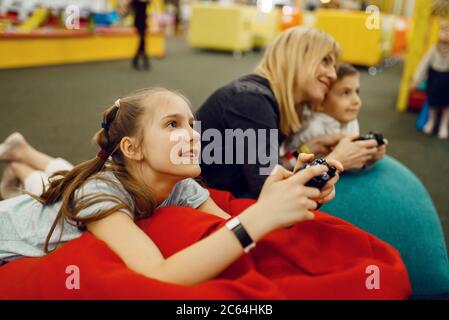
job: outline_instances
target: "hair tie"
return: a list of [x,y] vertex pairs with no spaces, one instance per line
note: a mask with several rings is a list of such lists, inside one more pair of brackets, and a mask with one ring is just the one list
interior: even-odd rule
[[111,125],[107,122],[102,122],[101,126],[104,130],[108,131],[110,126]]
[[[111,121],[105,121],[107,122],[102,122],[101,126],[106,132],[107,134],[110,127]],[[114,104],[115,107],[119,108],[120,106],[120,99],[117,99]]]
[[105,149],[102,149],[98,152],[97,157],[103,160],[104,161],[106,161],[109,157],[109,155]]

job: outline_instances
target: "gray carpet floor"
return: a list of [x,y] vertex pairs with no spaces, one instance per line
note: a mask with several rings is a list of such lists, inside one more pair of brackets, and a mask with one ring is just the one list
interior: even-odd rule
[[[152,61],[152,72],[132,70],[128,60],[6,70],[0,71],[0,141],[13,131],[20,131],[37,148],[51,155],[63,157],[74,163],[93,157],[97,151],[91,142],[92,135],[100,128],[102,110],[122,95],[139,88],[158,85],[181,90],[191,101],[195,110],[217,87],[253,70],[263,53],[249,53],[238,59],[227,53],[192,50],[182,38],[174,38],[167,41],[167,53],[164,59]],[[370,75],[366,69],[362,69],[362,97],[364,104],[360,115],[361,131],[380,130],[390,141],[389,154],[408,166],[422,181],[428,190],[438,210],[447,238],[449,234],[449,140],[442,141],[433,136],[427,136],[415,130],[416,113],[397,113],[395,107],[403,66],[399,63],[388,67],[376,75]],[[0,163],[0,172],[4,169]]]

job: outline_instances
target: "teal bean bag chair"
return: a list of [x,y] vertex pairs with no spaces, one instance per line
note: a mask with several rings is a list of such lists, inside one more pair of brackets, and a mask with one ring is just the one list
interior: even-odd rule
[[413,299],[439,299],[449,297],[449,264],[444,235],[437,212],[427,191],[417,177],[403,165],[394,159],[388,156],[370,169],[351,173],[344,173],[336,187],[337,197],[329,203],[324,205],[320,210],[341,218],[375,235],[395,247],[401,254],[409,273],[413,289]]

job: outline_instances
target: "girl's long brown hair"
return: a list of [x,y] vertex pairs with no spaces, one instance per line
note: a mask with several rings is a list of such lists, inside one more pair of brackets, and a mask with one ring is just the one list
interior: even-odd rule
[[[134,211],[138,217],[150,216],[155,207],[155,202],[149,190],[142,182],[137,180],[128,172],[124,156],[119,147],[121,139],[126,136],[139,138],[140,143],[143,139],[143,121],[149,105],[158,100],[153,98],[162,98],[168,95],[177,95],[185,99],[182,95],[173,92],[166,89],[156,88],[152,89],[143,89],[135,92],[119,100],[119,106],[114,105],[106,109],[103,115],[103,121],[104,127],[95,134],[94,140],[98,146],[110,156],[109,160],[104,157],[96,157],[78,165],[70,171],[63,171],[57,172],[49,178],[49,188],[39,197],[33,197],[44,205],[51,205],[61,201],[61,207],[50,229],[45,242],[44,249],[45,253],[49,253],[49,241],[59,222],[62,227],[58,243],[62,236],[64,221],[80,226],[84,226],[90,222],[99,220],[119,210],[133,210],[123,200],[113,196],[100,194],[79,196],[76,192],[81,187],[91,178],[101,179],[108,182],[113,183],[106,178],[95,174],[106,170],[111,171],[130,195],[135,205]],[[118,204],[108,210],[97,212],[92,217],[82,218],[77,216],[80,211],[101,201],[112,201]]]

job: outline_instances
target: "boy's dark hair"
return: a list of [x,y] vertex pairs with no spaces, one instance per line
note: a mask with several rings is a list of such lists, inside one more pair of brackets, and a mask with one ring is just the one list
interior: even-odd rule
[[340,64],[337,70],[337,81],[340,80],[345,77],[350,76],[359,75],[359,71],[353,66],[349,64]]

